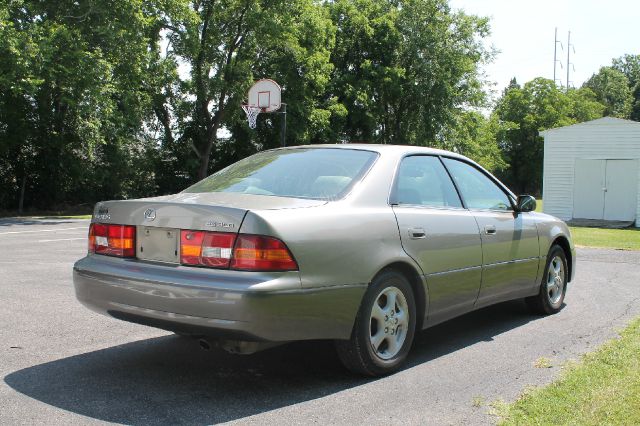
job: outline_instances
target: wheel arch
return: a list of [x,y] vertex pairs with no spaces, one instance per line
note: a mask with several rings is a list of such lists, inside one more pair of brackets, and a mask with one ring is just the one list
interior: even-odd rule
[[396,261],[385,266],[378,271],[372,280],[386,270],[393,270],[400,273],[407,278],[415,296],[416,308],[416,329],[421,330],[424,325],[427,307],[427,293],[425,290],[425,283],[422,276],[414,266],[409,263],[401,261]]
[[561,235],[555,238],[552,243],[551,246],[557,245],[561,247],[565,254],[567,260],[568,274],[568,281],[571,281],[571,277],[573,276],[573,257],[569,241],[566,237]]

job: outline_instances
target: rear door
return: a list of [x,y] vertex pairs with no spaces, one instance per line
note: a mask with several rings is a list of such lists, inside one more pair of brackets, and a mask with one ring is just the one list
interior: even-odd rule
[[472,309],[480,287],[482,258],[481,244],[478,227],[472,214],[464,208],[453,184],[440,159],[435,156],[416,155],[404,158],[400,164],[391,201],[397,220],[403,248],[421,267],[426,277],[429,296],[429,322],[438,322]]
[[477,304],[482,305],[512,298],[528,293],[536,286],[540,254],[537,227],[532,213],[519,213],[514,211],[509,196],[485,173],[471,164],[456,159],[444,158],[444,162],[453,178],[466,206],[475,217],[480,231],[483,257],[482,284]]

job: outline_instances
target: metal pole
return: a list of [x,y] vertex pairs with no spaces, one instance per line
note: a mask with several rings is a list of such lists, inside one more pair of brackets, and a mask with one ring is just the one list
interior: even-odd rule
[[557,39],[557,27],[555,28],[554,45],[554,61],[553,72],[553,76],[554,86],[556,83],[556,68],[557,58],[556,54],[557,48],[557,44],[558,40]]
[[283,109],[281,113],[282,114],[281,127],[281,133],[280,137],[281,141],[281,146],[284,147],[286,146],[286,128],[287,106],[285,103],[281,104]]
[[566,89],[568,92],[569,88],[569,83],[570,63],[570,50],[571,44],[570,39],[571,31],[569,31],[568,34],[567,53],[567,66]]

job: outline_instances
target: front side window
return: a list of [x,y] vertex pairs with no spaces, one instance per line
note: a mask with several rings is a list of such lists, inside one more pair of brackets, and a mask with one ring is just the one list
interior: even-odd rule
[[457,186],[460,193],[466,204],[467,208],[472,209],[510,210],[512,209],[510,201],[506,193],[487,176],[483,172],[468,164],[461,161],[447,158],[443,159]]
[[399,167],[395,195],[395,204],[417,205],[433,207],[462,207],[459,197],[451,180],[439,158],[431,156],[411,156],[403,159]]
[[183,191],[188,193],[227,192],[274,196],[328,200],[342,198],[356,182],[360,180],[379,155],[371,151],[333,148],[305,148],[265,151],[246,158],[206,178]]

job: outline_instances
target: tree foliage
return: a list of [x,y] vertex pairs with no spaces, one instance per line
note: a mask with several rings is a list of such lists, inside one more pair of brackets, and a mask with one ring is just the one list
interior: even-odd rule
[[481,41],[488,34],[488,20],[451,11],[445,0],[338,0],[332,3],[309,0],[109,0],[101,2],[85,0],[3,0],[0,9],[0,160],[0,208],[15,208],[21,199],[30,207],[49,208],[63,202],[78,203],[175,191],[216,169],[256,151],[277,146],[281,115],[260,115],[257,133],[249,130],[240,107],[249,86],[258,78],[271,77],[283,86],[288,116],[287,144],[366,140],[374,142],[447,146],[480,158],[491,168],[501,165],[495,142],[488,136],[494,124],[472,109],[485,101],[479,66],[490,58]]
[[48,209],[63,203],[90,203],[101,199],[139,197],[178,191],[194,181],[256,151],[278,146],[282,114],[260,114],[257,131],[250,130],[240,107],[252,82],[262,77],[280,82],[287,107],[287,145],[358,142],[428,145],[457,151],[500,173],[519,190],[539,192],[542,154],[539,130],[596,118],[603,113],[640,118],[639,56],[626,55],[595,75],[582,89],[561,92],[545,79],[536,79],[520,87],[515,80],[506,89],[490,117],[483,113],[489,105],[481,68],[494,55],[483,43],[489,32],[488,19],[452,10],[444,0],[107,0],[0,0],[0,210],[19,207]]
[[338,0],[330,4],[331,16],[337,29],[336,46],[331,56],[334,67],[332,78],[332,95],[345,106],[347,112],[343,126],[336,132],[342,140],[363,140],[384,143],[414,144],[421,145],[438,143],[443,129],[456,123],[460,106],[479,106],[485,98],[479,68],[492,54],[483,48],[482,40],[489,32],[487,19],[452,12],[445,0],[378,1],[374,0]]
[[186,6],[187,13],[173,17],[166,25],[164,35],[168,42],[168,57],[188,70],[181,75],[165,91],[166,96],[157,103],[159,121],[167,120],[166,139],[175,139],[174,132],[182,146],[190,147],[191,159],[187,158],[187,174],[197,170],[196,177],[201,178],[208,176],[210,160],[218,141],[218,131],[224,127],[233,128],[241,114],[240,106],[248,89],[254,80],[265,75],[278,80],[285,88],[284,96],[291,105],[288,111],[293,118],[290,127],[290,138],[309,141],[314,128],[323,127],[330,112],[320,104],[319,97],[327,84],[330,70],[329,53],[333,43],[333,28],[325,10],[309,0],[282,1],[240,0],[219,1],[192,1]]
[[66,1],[48,2],[13,0],[0,9],[0,49],[2,73],[0,79],[0,183],[4,189],[0,194],[0,205],[14,205],[20,193],[25,193],[27,205],[50,206],[70,199],[76,202],[91,201],[100,196],[133,196],[148,192],[145,168],[148,148],[141,134],[143,123],[149,115],[149,91],[145,84],[149,73],[148,36],[155,20],[141,13],[144,3],[140,1],[119,2],[118,8],[108,2],[81,2]]
[[605,106],[598,102],[595,94],[588,88],[572,89],[567,92],[558,89],[553,81],[542,78],[537,78],[520,87],[514,80],[498,101],[493,116],[503,125],[495,135],[508,167],[501,173],[501,177],[515,190],[521,193],[541,194],[543,153],[543,139],[539,134],[542,130],[569,125],[583,121],[593,120],[602,116]]
[[627,119],[629,118],[632,109],[633,99],[629,85],[629,81],[624,73],[612,67],[602,67],[600,70],[584,83],[583,87],[589,88],[596,94],[598,101],[605,105],[604,115]]
[[631,111],[629,118],[636,121],[640,121],[640,55],[635,55],[627,54],[622,57],[613,60],[613,68],[621,72],[626,76],[633,99],[632,104]]

